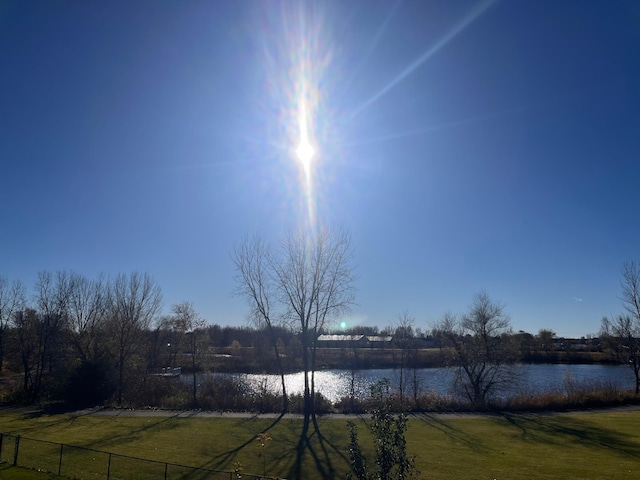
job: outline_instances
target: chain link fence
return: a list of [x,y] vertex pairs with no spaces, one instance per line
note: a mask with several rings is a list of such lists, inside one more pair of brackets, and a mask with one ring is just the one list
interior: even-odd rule
[[87,448],[34,439],[7,433],[0,433],[0,462],[40,470],[75,479],[138,480],[155,480],[159,479],[170,480],[186,479],[193,480],[205,479],[209,480],[266,479],[284,480],[259,475],[204,468],[150,460]]

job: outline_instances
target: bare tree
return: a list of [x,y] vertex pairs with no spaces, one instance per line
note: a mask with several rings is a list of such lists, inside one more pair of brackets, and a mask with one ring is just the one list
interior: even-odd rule
[[107,327],[111,341],[110,350],[118,371],[117,403],[121,404],[126,381],[126,372],[129,362],[137,356],[143,356],[145,340],[144,332],[149,327],[154,316],[159,313],[162,297],[160,288],[151,278],[148,274],[141,274],[134,272],[128,276],[120,273],[111,284],[109,299],[109,316]]
[[23,373],[23,389],[26,395],[32,400],[36,397],[38,392],[35,391],[34,376],[39,359],[41,319],[36,311],[31,308],[25,308],[14,313],[13,321],[13,325],[15,329],[17,341],[17,346]]
[[64,346],[63,335],[66,329],[66,324],[68,316],[68,303],[70,292],[69,273],[60,270],[55,275],[49,272],[40,272],[35,287],[35,301],[38,309],[24,308],[13,313],[13,324],[15,328],[24,376],[24,390],[32,401],[37,399],[41,392],[43,379],[45,372],[54,372],[60,360],[64,358],[62,354]]
[[70,273],[70,293],[68,305],[69,326],[71,330],[72,345],[83,362],[94,361],[100,356],[102,346],[99,337],[100,329],[104,324],[109,300],[107,283],[100,276],[96,281],[76,273]]
[[503,305],[495,302],[484,292],[475,297],[467,313],[459,317],[449,314],[436,326],[434,334],[443,338],[451,353],[451,363],[456,369],[455,386],[467,399],[475,404],[483,405],[491,394],[495,393],[499,388],[513,381],[515,375],[512,365],[516,357],[516,349],[513,345],[509,318],[505,315]]
[[[399,372],[400,376],[399,381],[399,393],[400,401],[403,402],[406,394],[406,385],[408,380],[407,376],[411,349],[414,344],[413,331],[413,326],[416,320],[409,314],[408,310],[405,310],[398,315],[394,336],[396,346],[399,347],[401,356]],[[414,401],[417,397],[418,383],[417,370],[414,368],[412,381],[414,390]]]
[[640,393],[640,264],[632,261],[624,264],[622,270],[622,278],[621,282],[622,292],[621,301],[626,312],[611,319],[603,317],[601,328],[601,335],[612,344],[612,348],[618,357],[632,369],[635,379],[635,394]]
[[632,316],[622,314],[613,318],[603,317],[601,327],[601,335],[616,357],[623,363],[629,366],[632,370],[634,374],[635,384],[635,394],[640,393],[640,325]]
[[623,277],[621,282],[622,290],[621,300],[624,308],[631,317],[640,322],[640,264],[631,260],[623,265],[622,273]]
[[310,416],[314,418],[316,349],[319,332],[330,321],[348,310],[354,302],[353,269],[351,264],[352,252],[350,237],[346,232],[333,230],[323,227],[313,232],[301,231],[289,234],[274,251],[258,240],[243,243],[236,251],[235,259],[238,270],[239,291],[247,297],[253,310],[261,320],[273,325],[275,320],[286,323],[291,329],[299,334],[304,375],[304,414],[306,427]]
[[204,356],[203,354],[206,347],[206,335],[203,329],[206,323],[195,310],[191,302],[183,302],[172,306],[172,311],[176,327],[180,333],[188,336],[188,345],[191,357],[193,408],[197,408],[197,371],[201,368],[201,364]]
[[323,227],[311,233],[300,232],[288,235],[279,248],[278,257],[272,264],[280,301],[285,308],[284,316],[299,334],[302,342],[302,359],[304,374],[304,397],[303,412],[306,420],[312,415],[315,420],[315,378],[317,338],[322,328],[332,319],[348,311],[355,301],[353,268],[351,264],[352,252],[350,237],[346,232],[336,231]]
[[60,358],[60,351],[64,346],[63,335],[67,326],[69,301],[71,290],[70,274],[65,271],[59,271],[54,275],[49,272],[40,272],[36,284],[36,302],[40,319],[38,350],[33,392],[34,398],[39,394],[45,369],[48,364],[49,370],[53,370],[53,361]]
[[16,280],[10,285],[8,281],[4,276],[0,276],[0,372],[2,370],[5,354],[5,334],[12,322],[15,314],[24,308],[26,303],[26,291],[24,286],[21,282]]
[[276,332],[276,327],[280,319],[272,317],[273,313],[272,304],[275,300],[275,283],[273,277],[270,249],[259,236],[246,237],[235,249],[233,257],[237,272],[236,281],[236,293],[246,299],[250,307],[250,320],[259,327],[266,326],[273,347],[277,366],[280,374],[283,397],[283,412],[288,411],[288,399],[279,343]]

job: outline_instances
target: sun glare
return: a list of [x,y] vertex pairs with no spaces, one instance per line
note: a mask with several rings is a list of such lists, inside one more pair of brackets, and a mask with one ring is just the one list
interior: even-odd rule
[[279,32],[278,36],[268,35],[264,44],[266,80],[274,107],[267,110],[268,115],[277,112],[277,122],[272,116],[267,123],[274,131],[273,143],[278,146],[280,152],[286,152],[286,160],[295,163],[297,178],[287,179],[298,184],[290,190],[300,197],[291,204],[296,208],[300,208],[301,220],[306,228],[315,228],[318,202],[324,174],[323,169],[326,153],[326,130],[329,123],[325,115],[324,101],[328,95],[320,88],[326,85],[325,76],[333,56],[329,34],[323,31],[324,19],[323,7],[311,7],[305,2],[282,3],[282,10],[279,15],[266,14],[269,21],[269,32]]
[[298,145],[296,149],[296,156],[303,168],[306,176],[310,175],[311,163],[315,154],[315,150],[309,141],[309,137],[307,117],[306,107],[303,102],[300,108],[299,117],[300,117],[299,122],[300,137]]
[[298,159],[302,164],[303,168],[307,171],[310,170],[312,160],[315,152],[313,148],[309,142],[302,138],[296,150],[296,154]]

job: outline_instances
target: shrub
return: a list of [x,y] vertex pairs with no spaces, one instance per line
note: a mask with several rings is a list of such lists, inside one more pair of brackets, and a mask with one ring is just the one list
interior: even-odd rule
[[249,387],[240,378],[226,375],[211,377],[204,381],[200,388],[200,396],[199,403],[203,408],[211,410],[230,411],[251,411],[253,402]]
[[64,387],[63,400],[66,405],[75,408],[82,408],[91,407],[104,404],[115,392],[115,383],[108,366],[101,362],[84,361],[75,368],[67,379]]
[[389,381],[385,379],[371,386],[371,397],[376,407],[372,410],[371,421],[369,429],[374,441],[375,453],[375,461],[373,465],[365,458],[359,443],[357,428],[353,422],[348,422],[350,437],[349,456],[352,468],[352,472],[347,475],[348,479],[356,478],[358,480],[375,480],[408,479],[419,473],[415,468],[414,458],[407,456],[405,434],[407,426],[406,416],[403,412],[393,416],[389,392]]

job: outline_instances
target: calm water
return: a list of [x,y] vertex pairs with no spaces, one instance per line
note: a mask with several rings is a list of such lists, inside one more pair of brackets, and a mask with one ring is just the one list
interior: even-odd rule
[[[514,383],[507,394],[527,392],[536,393],[564,390],[568,378],[576,384],[587,383],[610,383],[621,388],[632,388],[634,384],[633,372],[625,365],[559,365],[539,364],[537,365],[520,365],[516,367],[519,374],[519,380]],[[355,371],[345,370],[332,370],[316,372],[316,390],[333,402],[349,395],[352,385],[356,396],[368,396],[369,386],[385,377],[391,381],[392,388],[397,389],[399,385],[400,371],[395,369],[372,369]],[[419,388],[420,392],[432,392],[440,394],[452,394],[451,388],[453,373],[450,369],[442,368],[418,369]],[[281,381],[279,375],[236,374],[235,377],[242,379],[256,391],[264,390],[281,393]],[[288,393],[293,394],[297,393],[302,394],[304,385],[303,373],[285,375]],[[409,378],[404,390],[409,394],[413,392],[411,384],[413,372],[409,370],[403,374]]]

